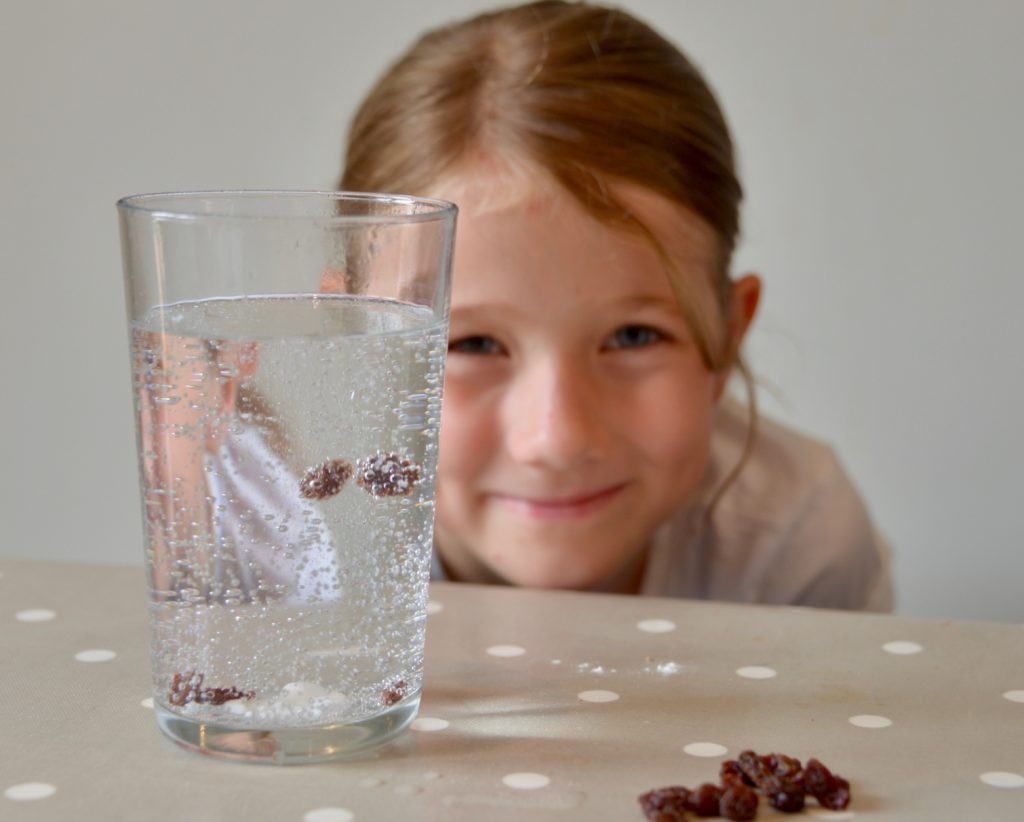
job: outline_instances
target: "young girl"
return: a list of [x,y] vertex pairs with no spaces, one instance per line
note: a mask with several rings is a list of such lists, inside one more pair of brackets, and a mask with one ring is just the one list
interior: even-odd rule
[[[710,88],[686,57],[649,27],[618,9],[547,1],[497,11],[427,34],[384,75],[361,106],[352,125],[341,189],[409,193],[452,200],[460,204],[439,465],[434,577],[461,581],[886,611],[892,603],[887,551],[858,496],[828,447],[756,416],[749,378],[738,353],[757,308],[761,282],[751,275],[730,279],[730,260],[738,236],[740,194],[729,131]],[[747,379],[749,409],[723,396],[733,369]]]

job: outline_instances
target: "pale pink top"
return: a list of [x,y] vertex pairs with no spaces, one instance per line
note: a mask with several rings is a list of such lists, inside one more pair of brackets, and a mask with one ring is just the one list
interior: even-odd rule
[[707,512],[713,493],[740,458],[746,437],[748,413],[745,407],[729,399],[719,406],[712,441],[711,460],[694,501],[671,518],[657,531],[640,590],[645,595],[879,611],[892,611],[893,604],[889,548],[870,520],[866,507],[829,446],[760,416],[755,449],[735,481],[719,500],[709,520]]

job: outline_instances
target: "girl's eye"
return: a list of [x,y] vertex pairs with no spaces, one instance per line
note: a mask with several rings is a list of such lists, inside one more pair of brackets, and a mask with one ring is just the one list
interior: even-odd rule
[[665,339],[664,335],[651,327],[642,325],[629,325],[616,330],[609,340],[608,347],[612,349],[623,349],[647,347]]
[[502,349],[499,343],[489,336],[475,335],[449,341],[448,352],[452,353],[472,355],[494,355],[502,353]]

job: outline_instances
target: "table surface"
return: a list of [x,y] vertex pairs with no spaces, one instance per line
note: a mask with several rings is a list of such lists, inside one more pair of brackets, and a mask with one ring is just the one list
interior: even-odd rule
[[[716,781],[720,761],[747,749],[820,759],[851,782],[853,799],[847,813],[826,812],[809,801],[803,817],[838,818],[1024,820],[1024,626],[928,620],[827,611],[441,584],[432,585],[423,698],[418,721],[400,739],[362,759],[290,768],[216,761],[180,749],[161,735],[145,702],[149,695],[148,622],[142,569],[0,560],[0,818],[7,820],[297,820],[303,822],[358,820],[643,820],[635,797],[653,787]],[[758,820],[783,817],[762,803]]]

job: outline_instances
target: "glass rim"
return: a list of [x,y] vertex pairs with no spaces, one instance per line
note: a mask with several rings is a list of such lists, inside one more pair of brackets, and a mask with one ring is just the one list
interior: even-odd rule
[[[117,200],[116,207],[122,211],[143,214],[153,218],[189,221],[207,220],[244,221],[254,220],[287,222],[301,220],[343,224],[358,223],[401,224],[443,221],[454,218],[458,211],[458,206],[450,201],[402,194],[344,191],[271,189],[215,189],[207,190],[158,192],[125,196]],[[323,200],[390,203],[401,205],[427,207],[426,210],[401,214],[303,215],[281,213],[235,214],[224,212],[200,212],[194,208],[174,209],[173,204],[179,201],[183,203],[200,199],[215,200],[260,198],[276,197],[300,200]]]

